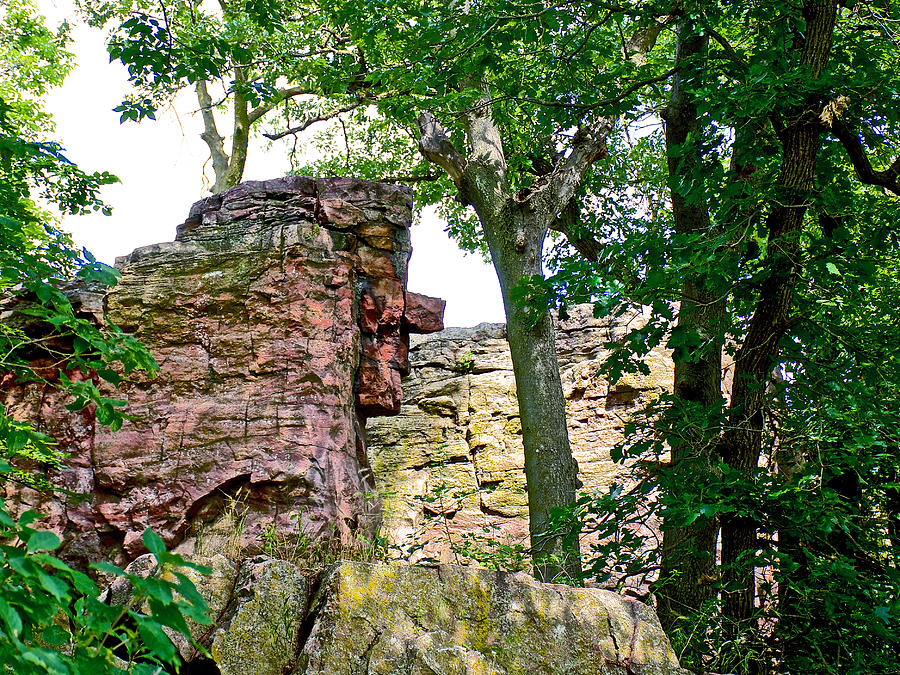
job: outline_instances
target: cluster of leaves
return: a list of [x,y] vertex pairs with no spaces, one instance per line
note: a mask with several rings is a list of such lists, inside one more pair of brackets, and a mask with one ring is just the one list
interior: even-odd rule
[[[62,543],[56,534],[31,527],[39,515],[30,510],[14,520],[0,501],[0,575],[0,672],[19,675],[30,673],[52,675],[157,675],[178,670],[179,658],[167,631],[191,638],[186,618],[200,625],[209,625],[208,608],[191,581],[179,568],[190,567],[202,572],[200,568],[165,550],[163,542],[150,530],[144,533],[143,541],[154,557],[158,568],[168,572],[146,577],[128,573],[108,563],[97,563],[93,568],[114,578],[126,579],[132,590],[130,599],[121,606],[113,606],[102,601],[96,584],[85,574],[73,569],[52,554]],[[6,474],[12,469],[0,461],[0,474]]]
[[595,490],[582,493],[571,508],[554,511],[550,526],[570,537],[579,539],[587,562],[580,579],[572,580],[577,583],[589,580],[617,590],[646,588],[647,584],[656,579],[658,570],[659,546],[657,511],[657,486],[651,481],[639,478],[628,489],[624,484],[614,483],[605,490]]
[[339,31],[325,31],[315,3],[302,0],[282,0],[222,2],[213,8],[182,0],[155,2],[144,0],[80,0],[78,6],[91,25],[110,29],[108,47],[111,58],[121,61],[127,68],[135,92],[117,108],[123,120],[154,119],[158,108],[170,103],[177,92],[198,82],[221,83],[224,96],[213,105],[224,110],[236,94],[252,108],[267,112],[283,101],[283,114],[296,120],[316,113],[315,101],[294,98],[295,93],[285,96],[285,84],[298,93],[317,93],[316,82],[336,98],[346,94],[352,100],[352,79],[344,76],[356,66],[354,56],[345,50]]

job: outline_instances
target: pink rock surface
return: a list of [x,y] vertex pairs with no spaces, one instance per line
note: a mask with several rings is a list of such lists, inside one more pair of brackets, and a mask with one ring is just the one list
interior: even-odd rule
[[59,394],[46,386],[17,384],[7,377],[0,384],[0,400],[16,418],[33,420],[73,455],[58,480],[80,499],[7,488],[6,499],[16,508],[36,507],[49,515],[50,525],[64,534],[66,555],[75,562],[111,558],[123,562],[143,552],[140,536],[146,527],[153,527],[169,545],[186,549],[203,529],[222,535],[221,521],[231,499],[243,515],[237,535],[243,545],[252,544],[269,523],[281,530],[300,526],[310,535],[333,533],[344,537],[375,524],[378,505],[366,501],[372,486],[360,420],[399,411],[401,375],[408,371],[408,334],[441,329],[442,302],[405,292],[412,198],[407,188],[348,179],[287,178],[243,184],[195,204],[174,242],[145,246],[116,261],[123,278],[106,296],[106,318],[144,342],[161,365],[157,379],[133,379],[121,387],[132,418],[115,434],[96,424],[90,412],[68,413]]
[[415,293],[407,292],[406,310],[403,319],[410,333],[425,334],[437,332],[443,329],[443,314],[447,303],[442,299]]

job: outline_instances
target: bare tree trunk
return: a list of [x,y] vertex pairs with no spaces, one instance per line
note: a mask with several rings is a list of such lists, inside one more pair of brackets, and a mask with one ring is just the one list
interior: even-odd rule
[[224,138],[219,134],[216,124],[213,109],[213,103],[207,87],[207,83],[203,80],[198,80],[196,84],[196,90],[204,127],[201,137],[207,145],[210,153],[215,179],[212,192],[217,194],[226,188],[226,178],[228,171],[229,157],[224,148]]

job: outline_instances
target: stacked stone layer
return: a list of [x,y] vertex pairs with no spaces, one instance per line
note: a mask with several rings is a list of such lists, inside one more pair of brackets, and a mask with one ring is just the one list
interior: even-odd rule
[[[527,496],[525,491],[524,462],[515,381],[503,324],[485,324],[472,328],[449,328],[433,335],[412,338],[410,355],[411,371],[403,380],[403,402],[398,416],[373,420],[368,424],[369,454],[384,507],[383,533],[410,560],[434,559],[449,562],[465,561],[452,552],[473,538],[488,551],[500,543],[528,545]],[[585,489],[605,490],[615,481],[629,481],[629,470],[611,459],[609,450],[624,438],[624,424],[649,401],[671,387],[673,368],[670,355],[662,348],[654,349],[643,359],[651,374],[627,374],[612,387],[598,370],[610,352],[606,345],[623,340],[629,331],[644,324],[646,318],[639,312],[616,318],[594,319],[589,305],[572,308],[570,318],[557,324],[557,345],[572,447]]]

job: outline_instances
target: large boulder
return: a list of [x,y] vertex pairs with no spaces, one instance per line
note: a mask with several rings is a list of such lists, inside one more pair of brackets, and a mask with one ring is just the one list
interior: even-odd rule
[[[204,637],[210,649],[214,667],[223,675],[470,675],[480,674],[503,675],[684,675],[655,614],[646,604],[603,590],[540,583],[523,573],[505,573],[455,566],[427,567],[342,561],[315,577],[306,578],[292,563],[259,557],[245,560],[235,573],[232,595],[217,618],[216,627]],[[184,652],[189,659],[203,658],[195,652]],[[221,597],[213,603],[222,608]]]
[[539,583],[524,573],[513,574],[455,566],[431,567],[342,563],[323,580],[313,628],[300,653],[298,666],[293,673],[364,674],[450,675],[476,673],[500,675],[539,673],[550,675],[673,675],[682,671],[652,608],[608,591]]

